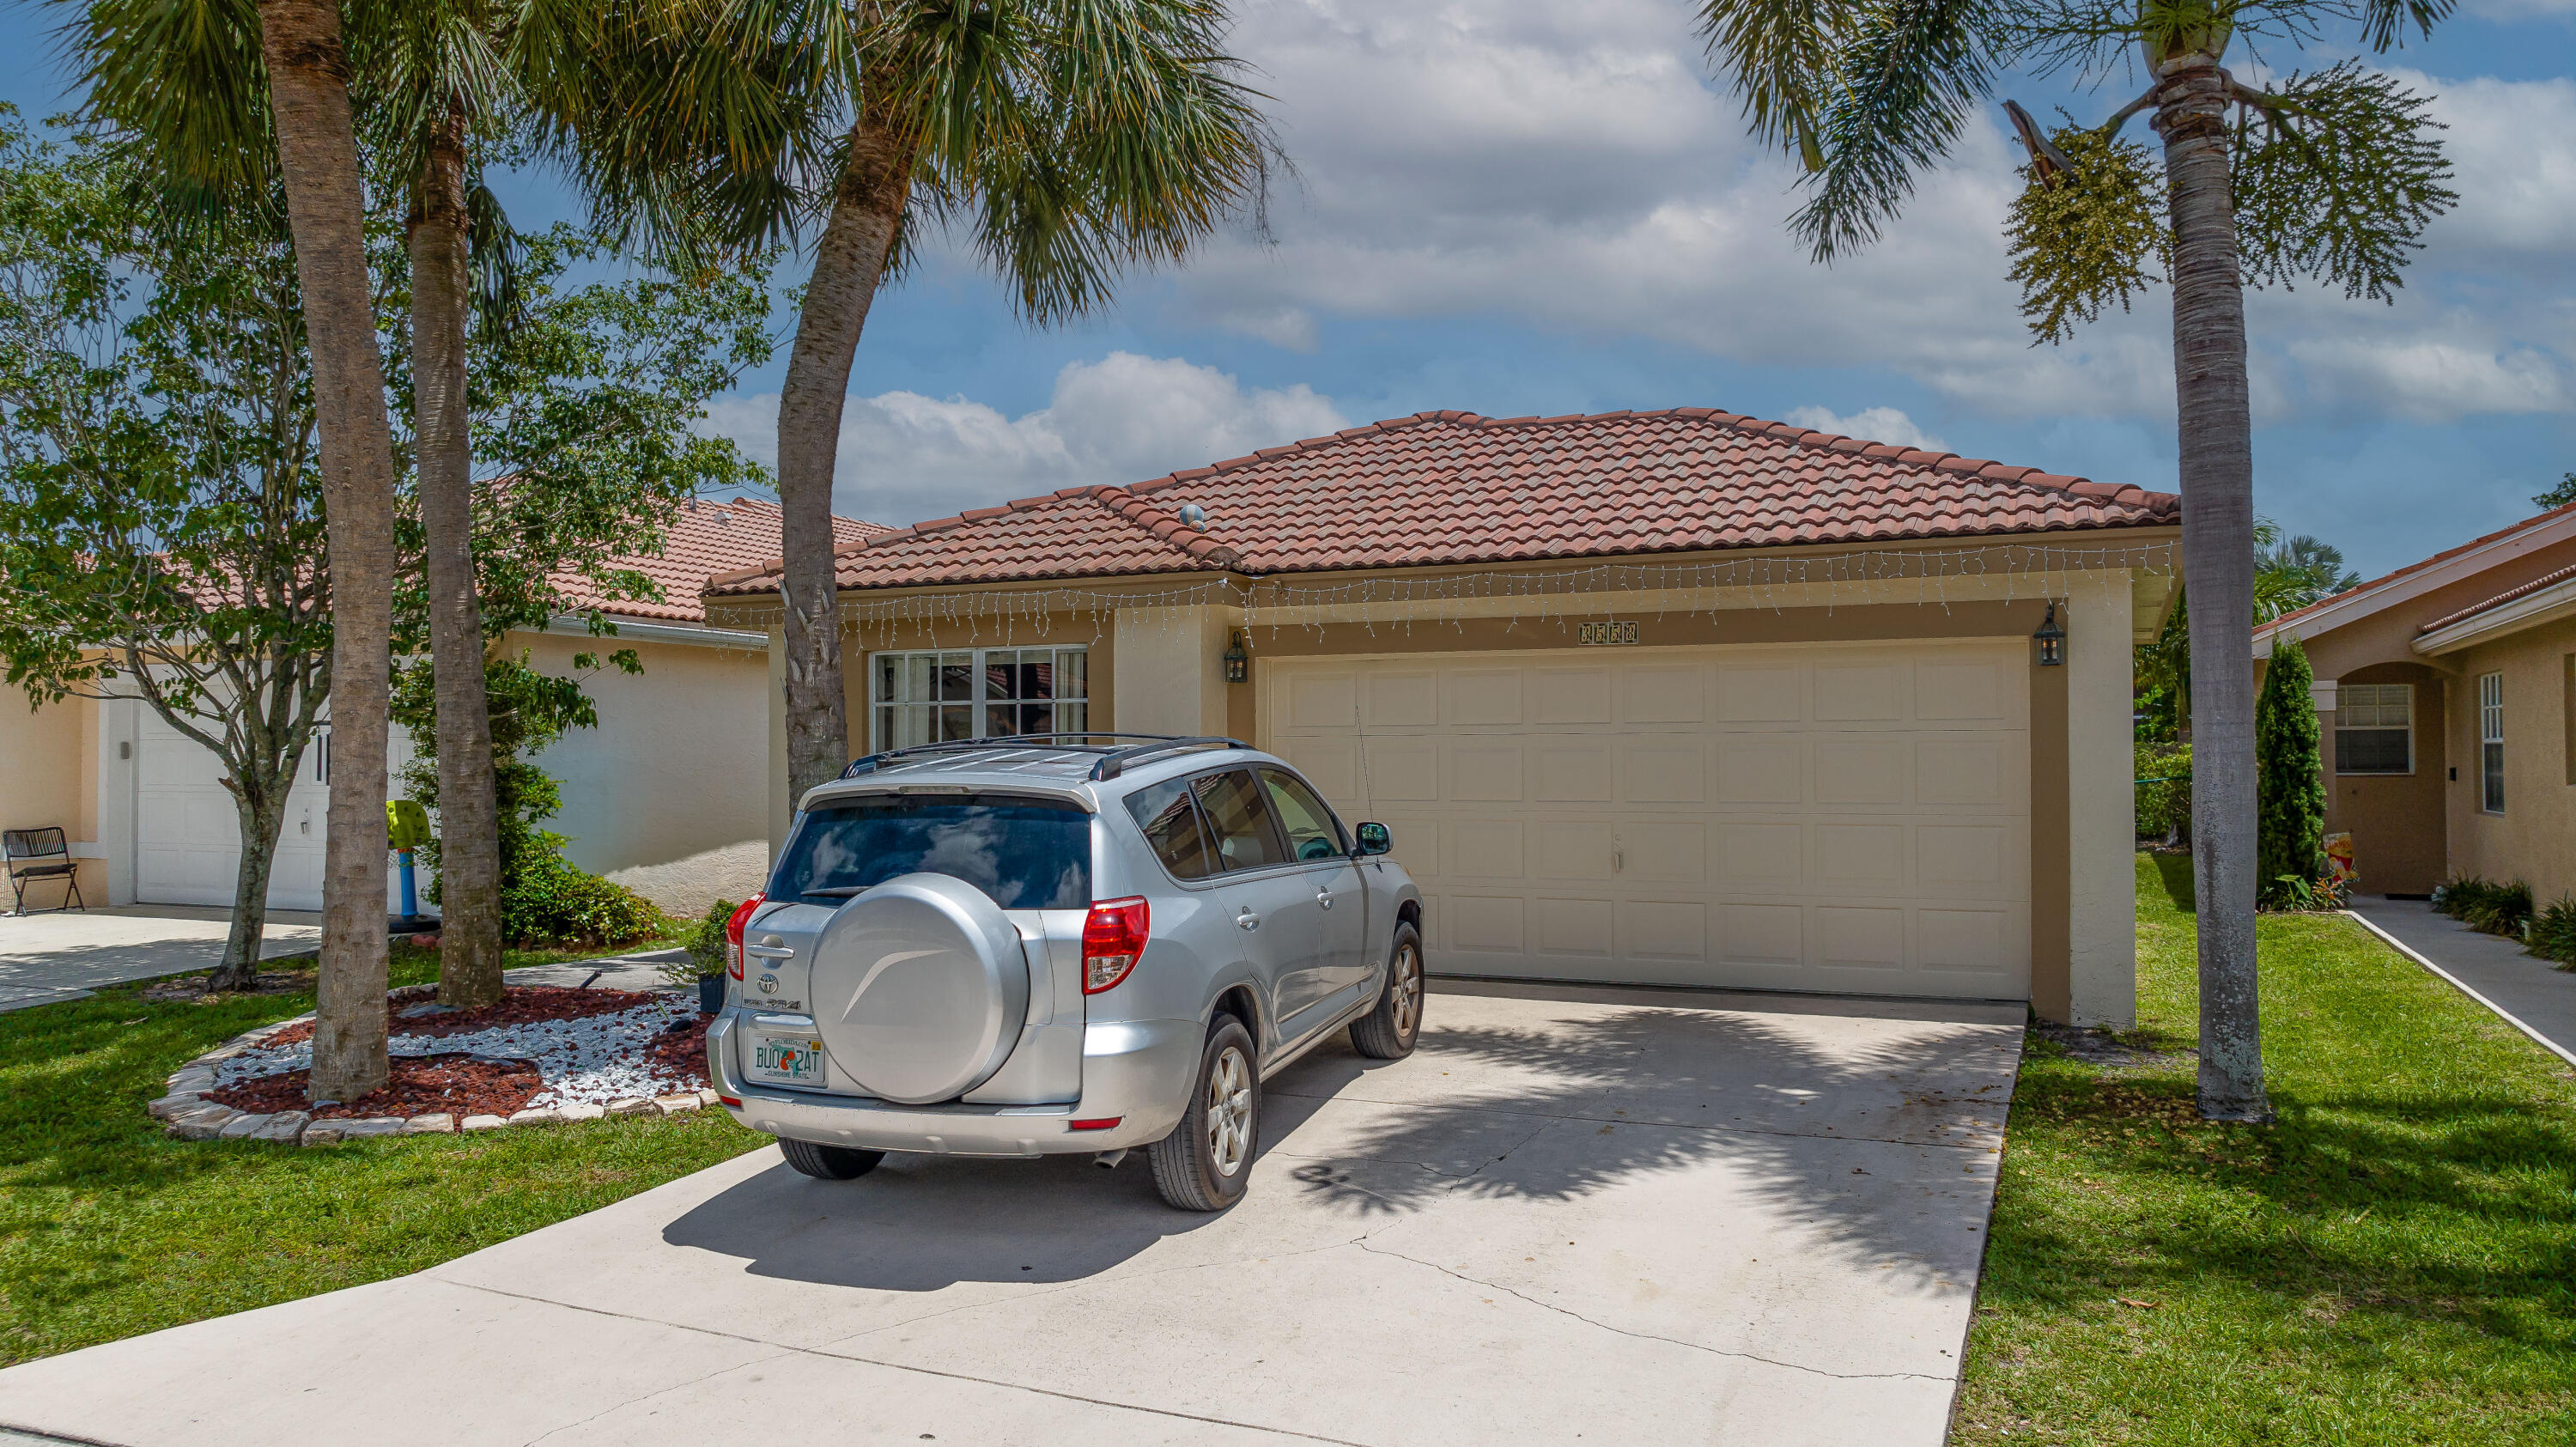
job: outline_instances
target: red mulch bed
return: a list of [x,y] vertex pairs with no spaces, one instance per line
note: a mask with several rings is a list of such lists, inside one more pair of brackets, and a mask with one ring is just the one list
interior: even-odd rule
[[684,1029],[670,1030],[656,1036],[643,1052],[647,1059],[671,1071],[683,1074],[697,1089],[711,1086],[706,1057],[705,1034],[713,1017],[694,1017]]
[[[441,1037],[499,1026],[546,1020],[565,1020],[628,1010],[655,1000],[652,992],[548,986],[508,986],[500,1003],[471,1010],[399,1018],[399,1011],[434,1002],[435,990],[397,990],[388,1000],[388,1029],[393,1036]],[[270,1045],[290,1045],[311,1039],[313,1021],[290,1024],[263,1043]]]
[[309,1071],[300,1070],[260,1077],[235,1086],[205,1093],[207,1098],[241,1111],[257,1113],[308,1110],[318,1118],[406,1117],[443,1111],[461,1118],[476,1114],[509,1115],[521,1109],[545,1088],[535,1065],[522,1061],[493,1061],[460,1054],[392,1058],[388,1084],[356,1100],[314,1109],[306,1101]]

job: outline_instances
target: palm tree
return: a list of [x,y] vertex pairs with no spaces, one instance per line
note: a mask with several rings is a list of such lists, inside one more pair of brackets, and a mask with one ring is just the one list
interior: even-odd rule
[[[1228,13],[1219,0],[680,0],[676,11],[644,8],[613,15],[598,63],[619,78],[566,85],[548,96],[567,148],[597,189],[615,194],[674,176],[698,208],[721,211],[738,241],[820,225],[778,413],[777,479],[784,517],[785,697],[790,791],[797,793],[838,774],[850,756],[830,515],[840,422],[856,348],[878,290],[901,270],[921,218],[968,227],[981,256],[1013,285],[1021,314],[1042,326],[1096,309],[1126,266],[1174,261],[1245,204],[1257,209],[1278,153],[1237,62],[1219,48]],[[695,133],[642,134],[642,123],[597,113],[607,96],[622,97],[626,116],[693,116]],[[658,228],[674,213],[661,201],[631,207],[634,224]]]
[[364,203],[339,9],[334,0],[258,0],[255,19],[235,8],[154,5],[148,0],[96,0],[70,29],[73,50],[90,84],[92,113],[140,143],[177,204],[194,204],[220,226],[225,208],[265,204],[282,187],[312,360],[333,596],[328,825],[323,936],[310,1093],[316,1101],[352,1099],[381,1086],[387,1075],[386,766],[396,478],[364,245]]
[[[1902,207],[1917,174],[1938,162],[2007,67],[2070,71],[2101,80],[2145,60],[2149,88],[2097,128],[2068,125],[2045,134],[2017,104],[2006,108],[2031,157],[2013,222],[2014,270],[2034,332],[2053,341],[2153,280],[2147,268],[2162,264],[2172,284],[2185,580],[2196,687],[2191,696],[2201,1012],[2199,1106],[2212,1119],[2266,1120],[2255,983],[2254,700],[2245,629],[2254,608],[2252,465],[2243,286],[2312,275],[2344,285],[2348,294],[2388,297],[2424,223],[2454,200],[2419,97],[2349,61],[2256,91],[2221,64],[2237,38],[2298,50],[2331,21],[2357,16],[2363,40],[2382,51],[2448,15],[2452,0],[2140,0],[2134,8],[2075,0],[1904,0],[1869,6],[1816,6],[1804,0],[1701,0],[1701,28],[1717,66],[1731,75],[1753,132],[1804,160],[1809,194],[1791,223],[1821,262],[1871,242]],[[2119,130],[2146,111],[2164,142],[2160,168]]]

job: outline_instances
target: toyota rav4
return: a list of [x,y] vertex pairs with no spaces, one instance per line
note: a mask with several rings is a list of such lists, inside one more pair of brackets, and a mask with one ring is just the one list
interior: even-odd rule
[[1069,735],[937,744],[870,756],[805,796],[766,890],[731,917],[726,1007],[707,1032],[708,1067],[724,1104],[742,1124],[778,1136],[786,1162],[806,1175],[843,1181],[870,1172],[890,1150],[1001,1157],[1090,1152],[1107,1166],[1142,1148],[1163,1199],[1182,1210],[1221,1210],[1243,1195],[1260,1134],[1263,1081],[1344,1027],[1362,1055],[1392,1060],[1414,1049],[1424,1000],[1420,897],[1379,823],[1347,828],[1314,788],[1285,762],[1230,739]]

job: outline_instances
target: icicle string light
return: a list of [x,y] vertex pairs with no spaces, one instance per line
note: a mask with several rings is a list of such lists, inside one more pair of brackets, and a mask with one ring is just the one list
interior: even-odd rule
[[[1014,646],[1025,629],[1036,638],[1053,638],[1061,615],[1086,622],[1095,641],[1115,630],[1117,614],[1153,613],[1165,633],[1180,626],[1188,610],[1214,606],[1241,611],[1246,629],[1311,628],[1357,623],[1374,639],[1380,624],[1407,634],[1416,623],[1449,623],[1463,636],[1467,618],[1500,618],[1511,632],[1524,620],[1569,631],[1576,618],[1615,615],[1620,595],[1637,595],[1660,619],[1796,607],[1907,603],[1951,608],[1954,585],[1970,585],[1977,597],[2067,601],[2076,575],[2120,572],[2169,577],[2178,574],[2176,543],[2158,542],[2084,546],[2012,543],[1961,549],[1883,549],[1800,555],[1776,554],[1685,563],[1609,562],[1542,570],[1457,572],[1431,576],[1380,576],[1339,581],[1219,576],[1166,585],[1134,577],[1030,587],[1001,584],[888,597],[846,591],[839,602],[844,627],[886,634],[889,647],[965,629],[970,646]],[[778,622],[778,603],[745,601],[728,610],[741,622]]]

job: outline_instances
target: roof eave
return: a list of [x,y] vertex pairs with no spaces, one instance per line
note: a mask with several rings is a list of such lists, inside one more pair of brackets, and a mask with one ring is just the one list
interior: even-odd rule
[[2430,658],[2456,652],[2489,640],[2576,615],[2576,579],[2571,579],[2508,601],[2418,636],[2410,644],[2412,651]]
[[2542,521],[2508,530],[2481,543],[2467,546],[2454,556],[2343,594],[2258,626],[2252,631],[2253,657],[2269,657],[2272,638],[2285,629],[2304,642],[2462,580],[2500,561],[2498,553],[2516,553],[2576,540],[2576,508]]

